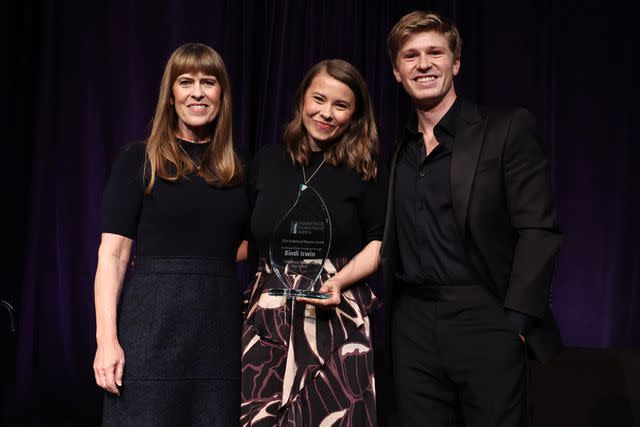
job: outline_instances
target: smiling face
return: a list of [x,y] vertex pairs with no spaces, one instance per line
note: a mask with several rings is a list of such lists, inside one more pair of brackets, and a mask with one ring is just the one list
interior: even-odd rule
[[176,79],[172,87],[172,103],[178,116],[177,137],[191,140],[196,136],[202,136],[207,135],[209,126],[217,116],[220,108],[221,89],[216,77],[199,72],[194,74],[190,73],[181,74]]
[[426,108],[432,108],[442,102],[456,98],[453,81],[453,77],[458,74],[460,66],[460,59],[454,59],[454,56],[444,35],[436,31],[426,31],[413,34],[407,37],[398,50],[393,71],[396,81],[402,84],[405,90],[412,99],[417,107]]
[[319,149],[318,146],[325,142],[333,140],[341,136],[348,127],[355,109],[355,96],[352,90],[344,83],[332,77],[324,71],[314,77],[304,96],[302,114],[303,123],[308,135],[312,137],[316,147],[311,147],[315,150]]

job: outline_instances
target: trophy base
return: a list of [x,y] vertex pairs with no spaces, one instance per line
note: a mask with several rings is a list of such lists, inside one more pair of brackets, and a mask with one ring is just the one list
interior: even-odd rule
[[284,296],[288,299],[292,299],[298,297],[302,297],[312,299],[328,299],[331,295],[327,293],[322,293],[315,291],[306,290],[284,289],[269,289],[268,294],[271,296]]

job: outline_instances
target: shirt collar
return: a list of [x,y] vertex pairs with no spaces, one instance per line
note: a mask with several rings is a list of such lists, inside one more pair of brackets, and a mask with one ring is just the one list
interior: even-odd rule
[[[453,139],[455,136],[457,125],[460,114],[461,106],[462,102],[460,97],[457,97],[450,108],[436,125],[434,129],[434,132],[437,138],[440,132],[445,132]],[[412,114],[405,127],[405,132],[408,137],[415,138],[422,133],[418,129],[418,125],[417,114]]]

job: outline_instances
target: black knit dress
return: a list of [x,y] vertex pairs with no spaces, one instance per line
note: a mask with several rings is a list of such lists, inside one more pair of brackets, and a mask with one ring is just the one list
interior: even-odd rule
[[[134,272],[123,286],[118,309],[118,335],[125,354],[125,371],[119,397],[107,393],[104,401],[103,424],[110,426],[237,426],[239,417],[240,337],[240,293],[234,271],[236,249],[242,239],[248,216],[248,204],[243,186],[219,189],[208,186],[197,174],[173,183],[158,179],[150,195],[144,195],[143,165],[145,160],[145,144],[128,146],[116,161],[103,198],[103,232],[117,234],[135,239],[136,253]],[[180,141],[182,148],[195,160],[202,156],[207,145]]]

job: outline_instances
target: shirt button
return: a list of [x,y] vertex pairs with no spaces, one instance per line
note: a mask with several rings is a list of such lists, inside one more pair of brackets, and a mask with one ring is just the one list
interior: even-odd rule
[[417,206],[417,208],[418,210],[422,210],[423,206],[420,202]]
[[419,175],[422,177],[426,176],[425,175],[425,172],[424,171],[420,171]]

